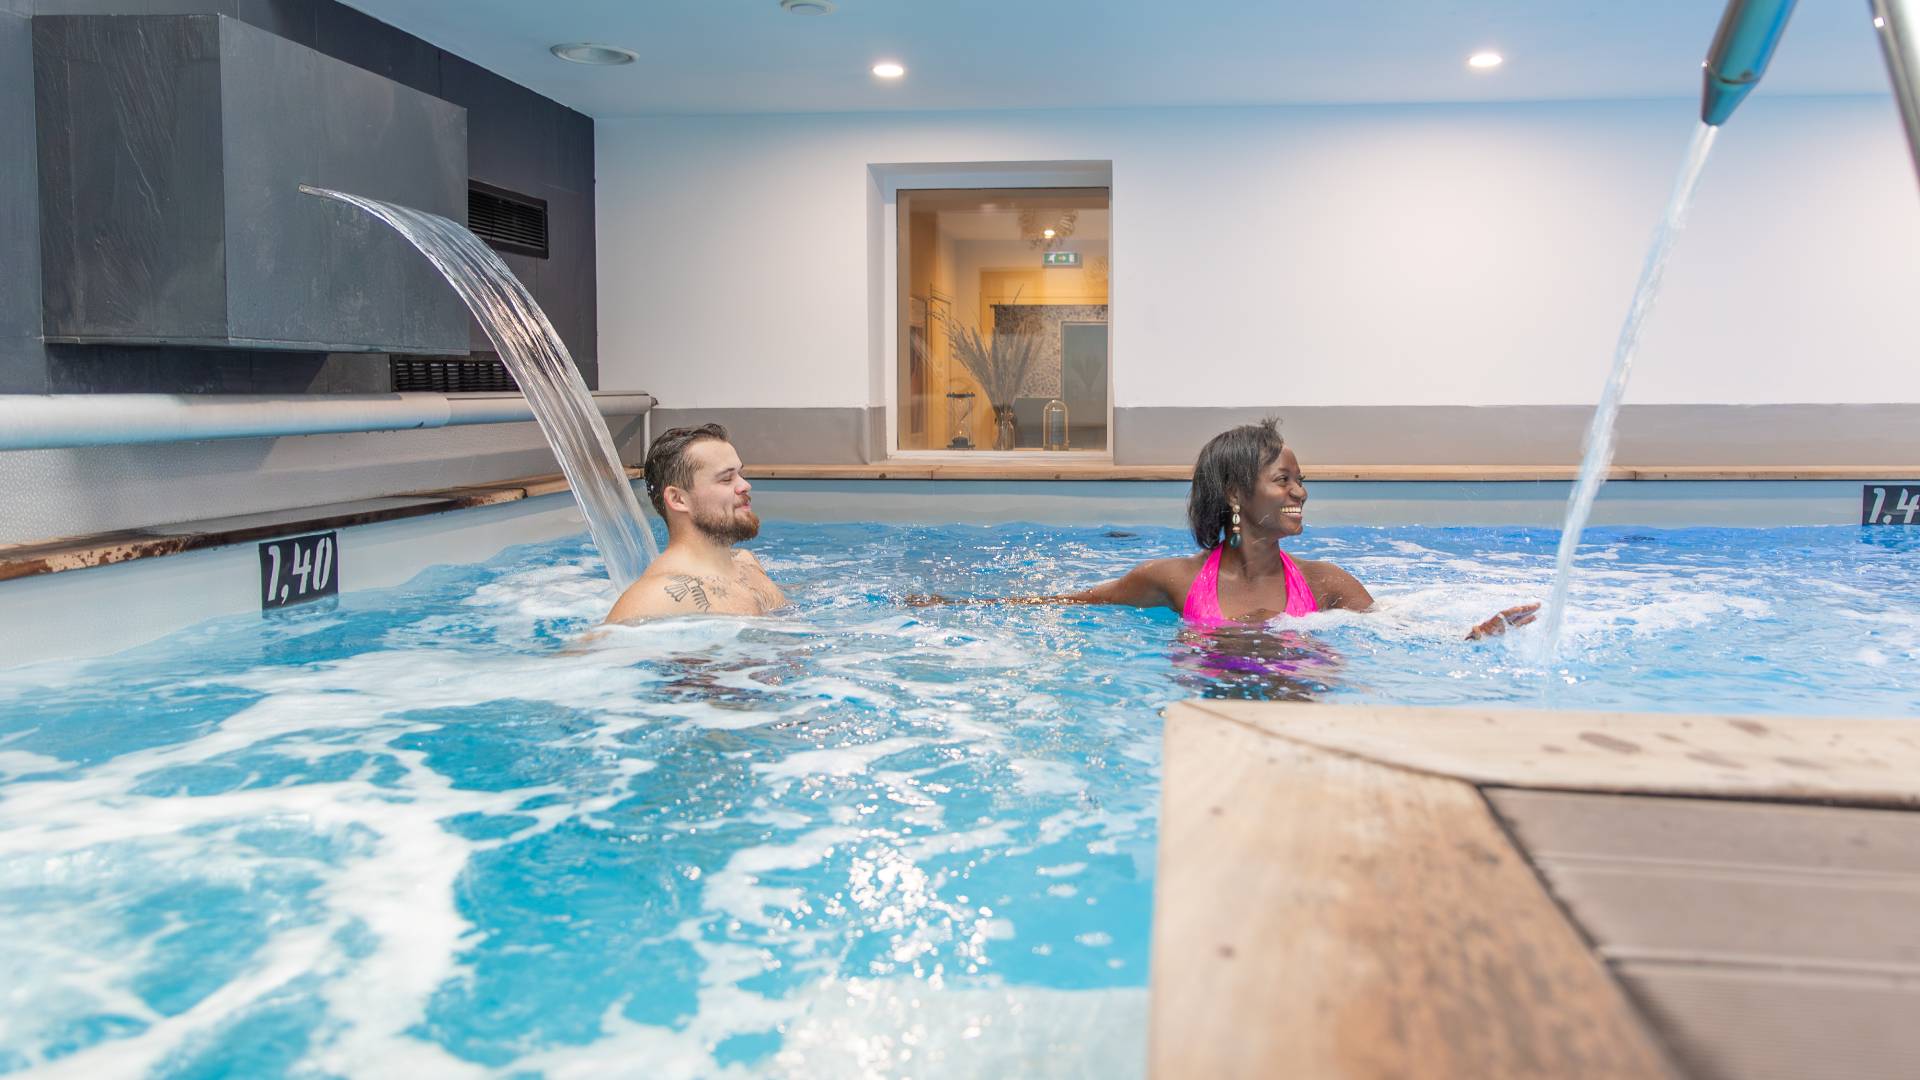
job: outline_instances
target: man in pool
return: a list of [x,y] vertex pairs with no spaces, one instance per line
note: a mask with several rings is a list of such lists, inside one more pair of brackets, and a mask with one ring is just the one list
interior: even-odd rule
[[786,599],[751,552],[733,547],[758,535],[760,521],[750,505],[751,484],[742,476],[740,459],[720,424],[673,428],[657,437],[649,449],[645,467],[645,487],[653,507],[667,524],[669,537],[666,549],[617,601],[606,621],[623,622],[650,617],[693,614],[761,615],[785,605]]

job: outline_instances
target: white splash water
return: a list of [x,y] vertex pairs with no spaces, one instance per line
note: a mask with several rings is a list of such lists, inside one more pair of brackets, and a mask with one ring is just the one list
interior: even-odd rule
[[1613,364],[1587,432],[1581,472],[1570,499],[1559,542],[1553,585],[1541,617],[1540,656],[1550,661],[1558,652],[1570,583],[1573,560],[1596,497],[1612,459],[1616,417],[1629,378],[1642,327],[1657,298],[1664,271],[1684,222],[1719,127],[1702,123],[1696,131],[1661,222],[1654,235],[1616,345]]
[[482,327],[521,388],[570,485],[615,587],[622,589],[638,578],[658,551],[604,423],[560,336],[527,290],[495,252],[464,227],[439,215],[345,193],[302,185],[302,191],[348,203],[385,222],[421,251],[451,284]]

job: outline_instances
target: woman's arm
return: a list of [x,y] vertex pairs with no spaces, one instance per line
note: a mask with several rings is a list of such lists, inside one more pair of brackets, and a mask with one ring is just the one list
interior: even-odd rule
[[1508,628],[1526,625],[1534,621],[1541,605],[1537,602],[1512,607],[1504,610],[1471,629],[1466,636],[1466,640],[1477,640],[1505,633]]
[[1138,565],[1121,578],[1102,583],[1084,591],[1058,598],[1062,602],[1119,605],[1145,608],[1174,606],[1169,586],[1169,564],[1180,560],[1150,560]]
[[[1359,611],[1367,611],[1373,604],[1371,594],[1351,575],[1329,561],[1302,565],[1322,610],[1337,609]],[[1535,620],[1540,604],[1532,603],[1515,606],[1504,610],[1471,629],[1466,636],[1468,640],[1478,640],[1501,634],[1512,627],[1524,626]]]
[[990,604],[1023,605],[1073,604],[1114,605],[1141,607],[1173,607],[1173,598],[1167,583],[1175,576],[1173,565],[1183,560],[1163,559],[1140,564],[1121,577],[1072,594],[994,598],[973,598],[955,599],[937,595],[919,594],[906,597],[905,602],[911,606],[928,606],[942,604]]

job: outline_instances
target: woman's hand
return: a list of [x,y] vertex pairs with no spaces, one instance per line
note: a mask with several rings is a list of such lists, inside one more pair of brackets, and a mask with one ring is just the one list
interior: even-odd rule
[[1523,626],[1534,621],[1541,605],[1536,602],[1517,606],[1506,609],[1471,629],[1466,636],[1466,640],[1477,640],[1505,633],[1511,627]]

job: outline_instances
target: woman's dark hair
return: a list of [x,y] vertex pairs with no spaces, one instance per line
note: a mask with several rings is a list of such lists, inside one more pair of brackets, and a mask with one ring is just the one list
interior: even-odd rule
[[686,453],[695,444],[706,440],[729,441],[726,429],[715,422],[705,425],[673,428],[656,437],[649,447],[644,467],[644,476],[646,492],[655,510],[664,520],[665,512],[663,493],[667,486],[681,487],[684,491],[691,484],[693,467]]
[[1229,524],[1231,491],[1244,498],[1257,486],[1261,473],[1282,453],[1283,443],[1276,418],[1268,418],[1259,423],[1239,426],[1216,435],[1202,448],[1195,463],[1188,505],[1189,525],[1197,544],[1204,549],[1211,549],[1220,543]]

